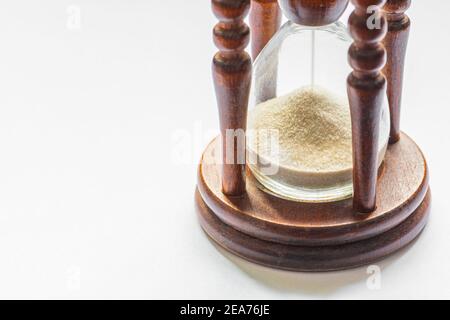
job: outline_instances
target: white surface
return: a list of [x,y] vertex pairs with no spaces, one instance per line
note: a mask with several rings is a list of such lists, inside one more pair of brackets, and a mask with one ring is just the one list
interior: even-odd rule
[[[433,200],[432,218],[426,230],[414,247],[380,264],[382,269],[381,290],[370,290],[366,285],[366,268],[330,274],[300,274],[272,271],[223,256],[206,238],[198,226],[193,209],[196,163],[205,144],[217,131],[218,121],[210,72],[210,62],[215,49],[211,40],[211,29],[216,21],[206,1],[120,0],[62,0],[28,1],[2,1],[0,12],[0,298],[265,298],[269,299],[356,298],[450,298],[450,218],[448,157],[450,144],[448,75],[450,70],[450,52],[445,15],[450,10],[450,2],[441,0],[415,1],[409,13],[413,22],[407,61],[402,128],[421,145],[429,161],[432,176]],[[191,134],[193,144],[185,144],[188,157],[184,165],[171,156],[185,142],[178,134],[183,130]],[[76,27],[76,11],[81,8],[81,29]]]

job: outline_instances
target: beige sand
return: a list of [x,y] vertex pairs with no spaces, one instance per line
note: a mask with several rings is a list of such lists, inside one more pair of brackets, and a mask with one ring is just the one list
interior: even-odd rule
[[[347,101],[322,88],[314,87],[304,87],[284,96],[267,101],[256,106],[249,114],[249,127],[258,134],[248,141],[251,154],[256,152],[262,162],[279,163],[279,169],[275,178],[289,184],[306,188],[316,188],[331,187],[351,181],[352,169],[352,151],[351,124],[349,106]],[[269,139],[259,133],[263,132],[267,135],[268,130],[276,130],[270,132],[278,132],[278,155],[271,155],[273,148]]]

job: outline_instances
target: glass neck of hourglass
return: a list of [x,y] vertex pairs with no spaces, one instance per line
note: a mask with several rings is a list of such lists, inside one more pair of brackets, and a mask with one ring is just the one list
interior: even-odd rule
[[310,36],[310,47],[311,53],[310,68],[310,86],[312,90],[317,86],[316,79],[316,52],[317,48],[316,39],[316,35],[318,31],[322,31],[331,33],[336,35],[340,38],[347,41],[351,39],[346,26],[342,23],[338,21],[334,23],[328,25],[316,27],[314,26],[307,26],[298,24],[291,21],[289,21],[281,28],[285,30],[286,34],[291,34],[307,32]]

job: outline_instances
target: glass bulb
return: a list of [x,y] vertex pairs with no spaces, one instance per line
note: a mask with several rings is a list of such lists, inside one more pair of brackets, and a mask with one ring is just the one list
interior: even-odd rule
[[[247,147],[249,168],[259,182],[262,189],[279,197],[297,201],[314,202],[327,202],[340,200],[353,196],[352,178],[351,125],[347,93],[347,77],[352,71],[347,62],[348,50],[353,41],[344,25],[339,22],[321,27],[309,27],[287,22],[278,32],[263,50],[254,63],[252,88],[248,121],[248,140]],[[379,142],[379,165],[382,163],[388,143],[390,126],[388,101],[385,93],[381,114]]]

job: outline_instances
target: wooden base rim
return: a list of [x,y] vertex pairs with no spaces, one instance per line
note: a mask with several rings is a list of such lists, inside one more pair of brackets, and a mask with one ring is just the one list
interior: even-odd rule
[[198,170],[198,189],[204,202],[223,223],[251,237],[280,244],[304,246],[325,246],[350,243],[375,237],[388,231],[404,222],[422,203],[428,189],[428,169],[425,158],[417,145],[403,133],[400,141],[389,147],[386,153],[383,170],[378,180],[377,193],[377,210],[364,216],[354,212],[351,199],[327,203],[305,203],[285,200],[263,191],[251,173],[247,169],[247,180],[246,193],[241,197],[228,197],[222,193],[221,174],[221,166],[217,160],[219,139],[215,139],[205,150]]
[[351,199],[328,203],[302,203],[279,198],[262,190],[251,173],[247,172],[246,193],[241,197],[227,197],[222,193],[221,174],[221,166],[217,161],[219,140],[215,139],[206,149],[199,166],[196,199],[197,211],[202,227],[213,240],[229,251],[248,260],[270,267],[298,271],[327,271],[345,269],[365,265],[380,259],[404,247],[417,237],[425,226],[428,217],[431,198],[428,183],[428,168],[424,156],[412,139],[402,133],[400,141],[388,147],[382,172],[378,179],[377,190],[377,210],[364,216],[354,212]]
[[425,226],[428,218],[431,198],[429,190],[419,207],[404,221],[396,227],[384,233],[370,239],[334,246],[294,246],[271,242],[251,237],[223,223],[205,203],[197,189],[195,199],[198,216],[202,227],[211,239],[224,248],[234,254],[252,262],[269,267],[291,271],[314,272],[334,271],[353,268],[373,263],[397,251],[411,243],[421,232]]

